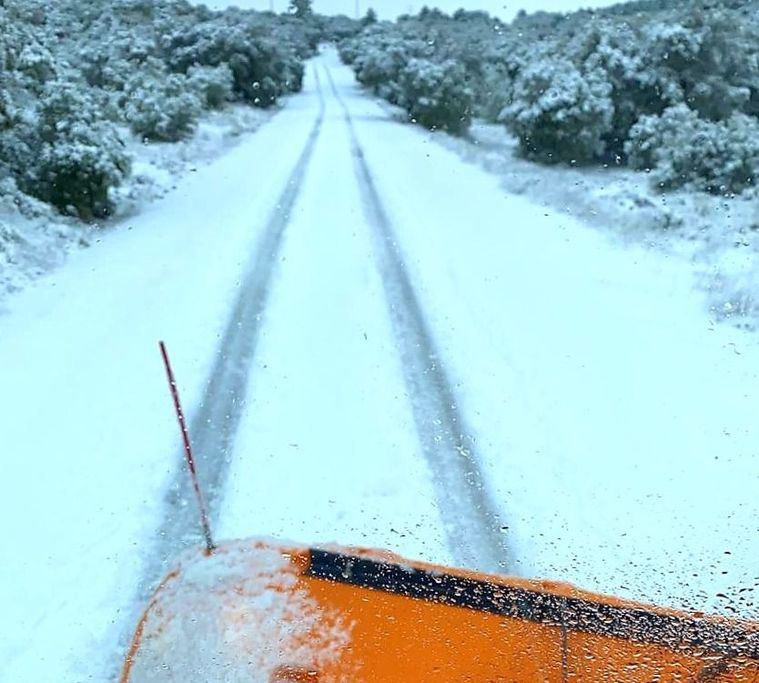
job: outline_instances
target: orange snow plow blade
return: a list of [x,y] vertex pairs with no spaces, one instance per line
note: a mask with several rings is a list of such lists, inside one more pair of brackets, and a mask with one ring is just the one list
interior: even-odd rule
[[139,623],[121,677],[122,683],[239,681],[269,683],[277,681],[350,682],[566,682],[725,682],[759,683],[759,627],[757,623],[681,613],[587,593],[565,584],[492,576],[403,560],[391,554],[365,550],[289,547],[263,541],[240,541],[222,545],[211,556],[199,551],[187,555],[159,587]]

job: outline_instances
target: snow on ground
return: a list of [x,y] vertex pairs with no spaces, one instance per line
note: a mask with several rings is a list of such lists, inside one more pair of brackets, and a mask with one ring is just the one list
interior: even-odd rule
[[503,126],[489,125],[480,122],[474,125],[467,140],[440,134],[432,138],[455,152],[463,159],[500,176],[502,188],[508,192],[524,196],[533,202],[579,219],[630,244],[645,245],[659,251],[690,260],[699,288],[706,293],[705,308],[714,320],[727,320],[739,328],[759,330],[759,241],[755,238],[759,227],[759,188],[750,188],[740,195],[719,196],[684,190],[659,194],[651,187],[647,174],[623,168],[544,166],[518,158],[516,139],[507,134]]
[[273,112],[255,109],[241,105],[235,105],[218,112],[207,112],[190,138],[176,143],[156,143],[144,144],[126,128],[121,132],[133,161],[132,173],[124,185],[114,191],[116,218],[103,224],[86,224],[74,218],[63,216],[50,206],[21,193],[7,181],[0,183],[0,313],[6,296],[20,291],[38,278],[62,264],[70,253],[84,247],[96,246],[111,226],[141,211],[146,205],[175,188],[180,177],[217,158],[239,142],[242,136],[255,130],[270,118]]
[[[8,301],[8,311],[0,320],[0,427],[4,481],[11,483],[0,500],[7,552],[0,570],[0,681],[107,680],[117,666],[116,643],[133,611],[138,582],[156,579],[141,572],[177,454],[177,433],[155,342],[167,339],[188,413],[194,413],[252,253],[305,145],[320,106],[312,69],[329,67],[350,110],[361,145],[457,395],[500,498],[520,573],[572,580],[585,587],[672,604],[724,609],[723,591],[750,617],[757,609],[737,602],[736,590],[754,587],[759,553],[755,398],[759,353],[752,335],[709,322],[689,263],[604,237],[564,214],[502,191],[498,178],[462,161],[418,128],[394,122],[353,84],[351,73],[330,54],[311,65],[306,90],[250,139],[214,162],[179,180],[176,189],[104,236],[98,248],[78,252],[62,267]],[[291,218],[272,286],[218,530],[219,535],[280,534],[305,542],[324,541],[377,545],[440,562],[448,559],[428,475],[420,458],[401,373],[349,150],[348,129],[333,98],[326,92],[327,114]]]
[[379,118],[382,108],[359,92],[346,71],[337,71],[370,166],[444,352],[456,377],[465,413],[470,419],[505,508],[522,573],[570,580],[587,588],[673,605],[758,615],[759,606],[738,591],[757,588],[755,558],[759,556],[758,437],[754,413],[759,357],[756,336],[710,322],[690,264],[671,255],[632,246],[584,226],[571,217],[518,196],[503,194],[498,178],[467,164],[432,140],[437,136]]
[[74,253],[65,265],[8,302],[8,313],[0,319],[2,470],[7,485],[0,502],[0,516],[14,522],[5,529],[6,552],[0,571],[0,681],[105,680],[105,671],[118,665],[115,643],[120,633],[119,613],[129,614],[141,568],[140,548],[146,547],[161,513],[162,496],[177,452],[177,433],[157,346],[159,337],[167,341],[189,412],[197,403],[212,360],[218,336],[227,323],[228,307],[248,259],[262,217],[270,213],[311,128],[313,94],[306,93],[266,126],[267,134],[254,136],[217,161],[178,181],[176,190],[104,236],[99,247]]
[[450,553],[446,550],[435,500],[415,432],[403,381],[401,360],[393,342],[382,285],[373,255],[342,112],[322,77],[326,107],[324,123],[304,183],[287,228],[279,272],[269,304],[248,393],[249,397],[229,479],[229,488],[221,514],[219,534],[224,537],[237,537],[255,533],[316,542],[386,547],[431,561],[450,562]]

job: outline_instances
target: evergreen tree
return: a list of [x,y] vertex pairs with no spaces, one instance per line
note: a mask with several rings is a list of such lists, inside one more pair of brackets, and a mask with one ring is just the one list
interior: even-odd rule
[[376,12],[373,8],[369,8],[366,14],[361,21],[361,24],[366,27],[377,23],[378,20]]
[[313,12],[312,7],[312,0],[290,0],[289,11],[297,17],[301,19],[304,19],[311,16]]

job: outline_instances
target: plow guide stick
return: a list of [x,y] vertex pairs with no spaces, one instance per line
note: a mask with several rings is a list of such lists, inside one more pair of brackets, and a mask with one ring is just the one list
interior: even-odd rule
[[160,340],[159,345],[164,364],[171,393],[183,441],[186,461],[189,469],[200,512],[201,524],[204,539],[208,553],[212,553],[215,548],[213,541],[206,507],[199,484],[189,435],[181,405],[179,394],[165,343]]

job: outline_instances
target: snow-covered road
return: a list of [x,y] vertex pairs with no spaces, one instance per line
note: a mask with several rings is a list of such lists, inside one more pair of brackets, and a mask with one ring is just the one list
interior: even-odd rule
[[622,247],[571,220],[501,192],[496,180],[435,144],[433,135],[396,121],[354,85],[351,72],[329,51],[309,64],[305,90],[256,134],[221,159],[178,183],[178,189],[14,300],[0,324],[0,427],[4,489],[0,502],[7,551],[0,569],[0,681],[109,680],[142,596],[196,527],[156,342],[163,337],[170,346],[219,537],[270,535],[311,543],[328,542],[387,547],[412,557],[573,580],[585,587],[670,604],[724,610],[726,600],[746,616],[758,615],[747,588],[757,588],[755,559],[759,556],[759,435],[752,415],[759,360],[754,338],[708,322],[686,266],[647,252]]

